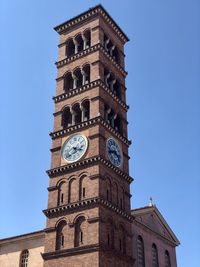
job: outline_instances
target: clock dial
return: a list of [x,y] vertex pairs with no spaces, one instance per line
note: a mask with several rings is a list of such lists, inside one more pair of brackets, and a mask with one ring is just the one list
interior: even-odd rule
[[120,167],[122,164],[123,157],[122,154],[121,150],[118,144],[113,138],[109,138],[107,141],[106,145],[108,156],[112,164],[116,166],[116,167]]
[[87,138],[83,135],[79,134],[76,134],[71,137],[64,142],[61,153],[63,159],[68,162],[74,162],[78,160],[84,155],[86,151],[88,146],[88,142]]

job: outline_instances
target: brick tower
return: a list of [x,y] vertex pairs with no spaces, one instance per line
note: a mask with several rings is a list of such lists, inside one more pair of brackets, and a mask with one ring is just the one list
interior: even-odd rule
[[129,142],[127,138],[127,113],[125,80],[126,74],[124,67],[124,44],[129,40],[126,36],[102,6],[99,5],[54,28],[60,36],[59,51],[59,58],[56,64],[58,71],[56,82],[56,95],[53,99],[55,103],[54,128],[50,135],[52,139],[51,157],[51,169],[47,171],[49,176],[48,199],[48,207],[44,212],[47,218],[45,233],[45,249],[43,256],[45,267],[133,267],[132,230],[131,226],[132,218],[130,212],[130,184],[133,179],[129,176],[128,155]]

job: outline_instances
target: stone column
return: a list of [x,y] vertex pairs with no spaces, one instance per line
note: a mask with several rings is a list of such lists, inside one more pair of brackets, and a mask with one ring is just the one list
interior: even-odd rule
[[81,122],[84,122],[85,120],[85,109],[82,104],[82,102],[80,106],[81,114]]
[[107,47],[110,41],[110,39],[107,39],[105,42],[105,48],[107,52],[108,50],[108,48]]
[[83,50],[84,50],[88,48],[87,43],[88,39],[83,35],[82,37],[83,39]]
[[105,78],[105,82],[108,87],[109,87],[108,80],[111,74],[109,73],[108,73]]
[[106,122],[109,122],[108,117],[109,113],[111,112],[111,108],[110,108],[106,110],[105,113],[105,118]]
[[81,70],[82,76],[83,76],[82,81],[82,85],[85,85],[86,83],[87,74],[86,73],[84,70]]
[[109,84],[110,86],[109,87],[112,92],[114,89],[114,84],[116,83],[116,79],[112,80]]
[[72,115],[72,125],[75,125],[75,119],[76,113],[71,107],[70,111]]
[[76,39],[74,37],[73,41],[75,46],[75,54],[78,53],[78,43]]
[[115,48],[115,45],[113,45],[110,50],[110,55],[113,56],[113,52]]
[[77,87],[77,80],[78,80],[76,76],[73,74],[72,73],[73,83],[73,89],[76,89]]

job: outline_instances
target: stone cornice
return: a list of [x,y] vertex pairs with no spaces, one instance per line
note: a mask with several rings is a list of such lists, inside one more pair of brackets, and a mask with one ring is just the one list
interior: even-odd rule
[[94,197],[94,198],[87,199],[72,203],[44,210],[43,211],[44,213],[48,218],[56,216],[59,214],[66,213],[66,211],[70,211],[80,209],[87,208],[99,205],[101,205],[113,211],[124,218],[131,222],[132,222],[134,217],[130,214],[122,210],[118,207],[110,202],[102,198],[98,197]]
[[127,74],[127,72],[113,59],[105,49],[103,45],[99,43],[98,43],[80,52],[75,54],[70,57],[66,58],[55,63],[57,67],[58,68],[59,68],[76,60],[87,55],[97,51],[101,51],[113,64],[122,74],[125,78]]
[[125,34],[113,19],[103,7],[102,5],[98,5],[88,10],[69,20],[59,25],[54,28],[57,33],[61,34],[66,31],[70,29],[70,28],[83,22],[84,21],[89,19],[92,18],[98,14],[100,14],[107,23],[113,30],[121,40],[125,43],[130,40],[129,39]]
[[74,163],[61,166],[53,169],[47,170],[47,172],[48,176],[52,178],[56,176],[64,174],[68,172],[69,172],[75,168],[83,167],[84,165],[95,164],[101,163],[107,167],[115,171],[116,175],[117,173],[118,175],[129,183],[133,182],[133,178],[118,168],[113,165],[107,160],[100,156],[95,156],[97,157],[93,157],[85,159],[82,160]]
[[103,251],[110,254],[111,252],[113,255],[113,256],[122,260],[129,263],[134,264],[135,260],[135,259],[128,255],[122,253],[113,248],[109,248],[109,247],[102,244],[90,244],[92,245],[87,245],[73,248],[67,249],[58,250],[50,252],[44,253],[42,253],[42,257],[44,260],[48,260],[55,259],[59,257],[65,257],[70,256],[87,253],[91,253],[97,251]]
[[118,103],[127,111],[128,111],[129,107],[126,103],[119,99],[106,85],[101,79],[100,79],[93,81],[87,84],[75,89],[73,89],[66,93],[61,94],[57,96],[53,97],[54,102],[57,103],[72,97],[76,95],[96,87],[99,86],[106,92]]
[[89,253],[100,250],[99,249],[99,245],[98,244],[95,244],[91,245],[84,246],[68,249],[57,250],[52,252],[44,253],[42,253],[42,256],[44,260],[48,260],[60,257],[64,257],[69,256],[80,254]]
[[60,130],[55,132],[51,132],[50,135],[52,139],[61,138],[59,137],[65,136],[65,135],[73,132],[74,131],[82,129],[86,127],[90,127],[93,125],[97,124],[101,124],[102,125],[119,139],[123,142],[128,146],[131,144],[131,141],[124,137],[119,133],[112,127],[100,116],[94,118],[76,125],[68,127],[68,128]]

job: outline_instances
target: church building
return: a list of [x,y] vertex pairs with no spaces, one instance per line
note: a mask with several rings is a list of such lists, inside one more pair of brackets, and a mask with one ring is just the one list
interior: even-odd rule
[[0,240],[0,267],[7,267],[150,267],[177,267],[175,248],[180,244],[177,238],[155,205],[151,203],[148,206],[136,209],[131,209],[130,201],[131,197],[130,188],[133,179],[129,174],[129,154],[128,149],[131,143],[128,139],[127,128],[127,112],[125,79],[126,79],[124,46],[129,39],[119,26],[102,6],[99,5],[55,27],[59,37],[56,86],[56,92],[53,98],[55,105],[53,130],[50,135],[52,140],[51,153],[51,166],[47,173],[49,178],[48,197],[48,206],[43,211],[46,221],[46,227],[40,231],[7,238]]

